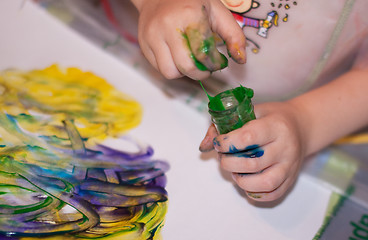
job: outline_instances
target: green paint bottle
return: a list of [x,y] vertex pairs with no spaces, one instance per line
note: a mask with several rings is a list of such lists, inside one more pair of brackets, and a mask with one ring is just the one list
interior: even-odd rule
[[254,93],[252,89],[241,86],[236,88],[225,91],[218,94],[214,97],[209,97],[209,102],[208,106],[212,121],[215,125],[217,129],[220,134],[224,134],[241,127],[247,122],[256,118],[254,112],[254,108],[251,99],[253,97]]

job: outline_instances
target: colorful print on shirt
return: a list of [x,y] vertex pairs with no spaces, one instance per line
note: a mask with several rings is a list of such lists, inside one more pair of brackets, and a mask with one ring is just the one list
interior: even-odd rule
[[[271,2],[271,8],[263,19],[250,17],[246,15],[253,9],[261,7],[261,5],[259,2],[252,0],[221,0],[226,7],[231,11],[235,19],[239,25],[243,29],[249,27],[257,29],[257,35],[263,38],[267,38],[269,34],[269,29],[278,26],[279,16],[277,9],[283,8],[287,10],[290,9],[291,5],[297,6],[297,1],[286,1],[278,0],[280,3]],[[247,37],[247,43],[253,45],[252,50],[253,53],[259,53],[260,47],[256,39],[251,39]],[[286,12],[283,18],[283,22],[288,22],[288,15]]]

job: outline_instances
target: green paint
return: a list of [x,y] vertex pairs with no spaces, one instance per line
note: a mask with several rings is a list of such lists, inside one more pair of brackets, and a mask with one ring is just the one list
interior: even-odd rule
[[[212,36],[202,41],[200,51],[204,53],[208,56],[210,55],[211,51],[216,51],[215,46],[215,41],[213,36]],[[201,62],[197,59],[193,53],[188,36],[186,35],[188,34],[183,33],[182,36],[183,36],[190,51],[190,56],[194,62],[196,67],[201,71],[210,71],[207,66],[206,66]],[[228,60],[224,54],[220,53],[222,59],[222,63],[220,66],[221,69],[226,68],[228,65]],[[215,58],[214,60],[211,56],[211,60],[214,64],[215,62]]]
[[190,56],[193,60],[195,64],[196,67],[201,71],[208,71],[208,68],[197,59],[194,55],[190,46],[190,44],[188,36],[184,33],[182,35],[186,41],[188,47],[190,51]]
[[331,222],[343,205],[347,199],[349,199],[355,191],[355,186],[353,185],[349,185],[344,194],[342,195],[335,192],[332,193],[330,198],[329,201],[327,212],[326,214],[322,225],[314,237],[313,240],[319,240],[324,233]]
[[223,60],[223,63],[221,65],[221,69],[223,69],[227,67],[228,65],[228,60],[224,55],[220,53],[221,56]]
[[241,86],[234,89],[228,90],[223,92],[219,94],[214,97],[211,97],[209,104],[209,108],[213,111],[222,111],[226,110],[226,109],[223,104],[223,99],[227,96],[234,96],[238,103],[242,102],[245,98],[249,98],[250,99],[253,97],[254,93],[252,89],[248,88],[246,88],[241,85]]
[[86,152],[85,146],[83,140],[80,135],[75,125],[73,120],[68,119],[61,122],[64,124],[64,125],[70,140],[73,151],[77,154],[82,154],[83,156]]
[[251,99],[253,97],[254,93],[252,89],[241,86],[234,89],[231,89],[218,94],[210,99],[208,106],[212,121],[216,126],[220,134],[224,134],[241,127],[246,123],[256,118],[255,116]]
[[202,88],[206,94],[210,102],[212,100],[213,98],[213,97],[209,95],[207,91],[205,89],[201,81],[199,79],[199,82]]
[[206,54],[206,55],[210,55],[210,53],[211,49],[215,48],[215,41],[213,36],[210,37],[206,39],[202,42],[200,51]]
[[209,71],[209,70],[206,66],[196,59],[194,55],[191,53],[191,58],[194,60],[195,64],[195,65],[197,68],[198,69],[202,71]]
[[[203,40],[200,51],[204,53],[208,56],[210,57],[212,63],[216,63],[216,60],[211,52],[216,51],[217,51],[216,47],[216,43],[214,38],[213,35]],[[221,70],[222,69],[228,66],[228,60],[221,52],[220,55],[222,59],[222,63],[220,66]]]
[[232,58],[232,56],[229,50],[227,49],[228,56],[231,58]]
[[[210,57],[212,63],[216,63],[216,58],[215,60],[213,54],[210,53],[213,51],[217,51],[216,46],[215,40],[213,36],[210,36],[210,37],[204,40],[201,45],[202,45],[201,51]],[[228,66],[228,60],[224,55],[220,53],[221,59],[222,59],[222,63],[220,66],[221,70],[222,69]]]

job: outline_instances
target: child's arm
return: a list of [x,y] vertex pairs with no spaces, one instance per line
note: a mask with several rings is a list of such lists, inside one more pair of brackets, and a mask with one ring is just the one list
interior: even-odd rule
[[308,143],[306,147],[306,153],[309,154],[316,152],[341,137],[360,129],[368,124],[368,69],[352,70],[340,77],[336,80],[327,85],[303,95],[290,101],[291,104],[300,111],[300,121],[305,129],[305,142]]
[[[220,0],[187,0],[183,1],[173,0],[132,0],[133,4],[137,7],[140,15],[139,19],[138,36],[141,49],[149,62],[167,78],[177,78],[184,75],[194,79],[203,79],[209,76],[211,72],[223,68],[226,64],[225,60],[217,50],[212,40],[214,33],[218,34],[226,43],[229,52],[234,60],[239,63],[245,63],[245,37],[242,30],[236,22],[228,9],[222,4]],[[205,70],[197,65],[191,56],[191,52],[200,63],[205,66]]]
[[[227,134],[217,136],[216,130],[211,126],[200,148],[203,152],[214,148],[218,152],[222,168],[232,173],[236,183],[247,192],[249,196],[258,201],[270,201],[280,198],[294,183],[298,175],[300,167],[305,157],[318,151],[345,135],[358,130],[363,127],[368,125],[368,66],[364,69],[354,69],[328,84],[286,102],[274,103],[267,103],[255,106],[257,119],[246,124],[241,128]],[[240,151],[249,148],[253,150],[246,152]]]

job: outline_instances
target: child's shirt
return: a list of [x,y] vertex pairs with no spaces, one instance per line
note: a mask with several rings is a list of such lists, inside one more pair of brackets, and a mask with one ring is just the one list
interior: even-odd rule
[[228,68],[214,74],[214,76],[228,81],[234,86],[240,83],[255,90],[255,100],[258,102],[262,101],[287,99],[332,80],[350,69],[355,62],[360,61],[355,65],[362,68],[368,66],[368,0],[337,0],[331,1],[309,0],[266,0],[257,2],[253,1],[251,5],[255,7],[244,13],[233,12],[234,17],[242,28],[247,40],[247,64],[239,65],[230,60]]

